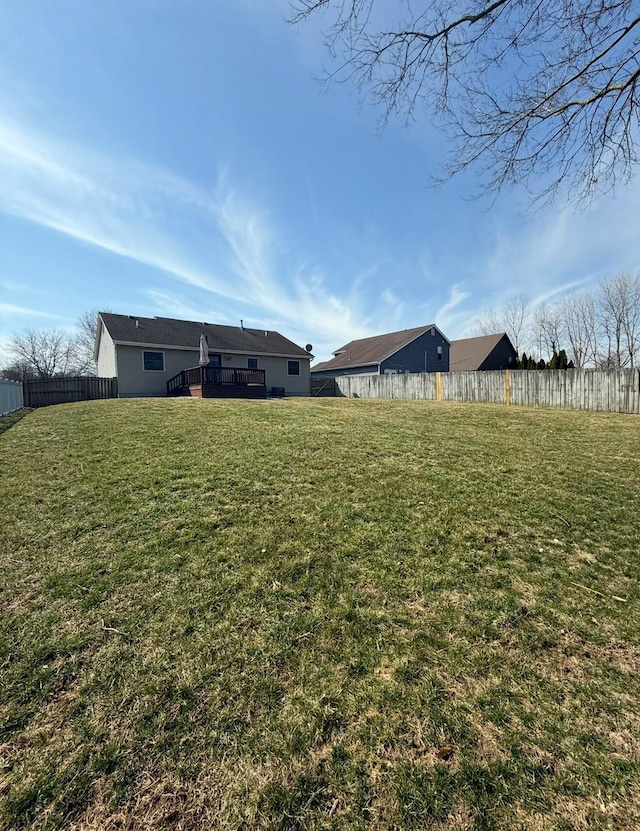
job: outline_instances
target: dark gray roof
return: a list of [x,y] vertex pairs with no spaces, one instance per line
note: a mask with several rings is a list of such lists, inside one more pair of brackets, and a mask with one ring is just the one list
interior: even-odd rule
[[511,346],[511,342],[505,332],[451,341],[450,358],[450,371],[475,371],[479,368],[502,339],[506,338]]
[[236,327],[158,317],[148,318],[108,313],[99,313],[109,334],[115,343],[150,344],[169,347],[199,349],[201,334],[206,335],[210,350],[215,350],[253,354],[268,354],[297,357],[311,357],[306,351],[275,331]]
[[419,336],[433,328],[434,324],[428,325],[352,341],[334,352],[335,357],[312,367],[312,372],[365,366],[379,363],[389,357]]

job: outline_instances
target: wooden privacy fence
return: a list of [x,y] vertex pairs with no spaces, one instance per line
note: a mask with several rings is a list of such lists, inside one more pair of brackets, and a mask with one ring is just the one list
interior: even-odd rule
[[0,379],[0,416],[13,412],[23,407],[23,391],[21,382],[13,381],[4,379]]
[[336,379],[333,377],[314,377],[312,374],[311,379],[311,397],[333,397],[339,394],[336,389]]
[[636,369],[602,370],[582,370],[574,369],[529,371],[519,370],[381,375],[361,375],[339,376],[335,378],[337,395],[356,398],[415,399],[442,401],[479,402],[538,407],[552,407],[640,414],[640,372]]
[[57,404],[99,399],[115,398],[118,394],[117,378],[77,377],[70,378],[55,378],[47,380],[30,381],[24,382],[24,403],[26,407],[34,408]]

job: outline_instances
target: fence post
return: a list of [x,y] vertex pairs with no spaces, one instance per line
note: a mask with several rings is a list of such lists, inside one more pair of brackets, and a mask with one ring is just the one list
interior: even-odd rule
[[441,372],[435,372],[436,378],[436,401],[442,401],[442,393],[441,376]]
[[506,406],[510,406],[511,400],[511,387],[510,370],[506,368],[505,373],[505,402]]

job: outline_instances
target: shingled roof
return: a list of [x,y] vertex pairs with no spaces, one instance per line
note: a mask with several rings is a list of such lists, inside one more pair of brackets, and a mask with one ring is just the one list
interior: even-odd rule
[[311,358],[310,354],[277,332],[273,331],[189,321],[160,317],[148,318],[108,313],[100,313],[100,317],[108,333],[116,344],[142,345],[160,347],[198,350],[202,333],[206,336],[210,350],[225,352],[251,354],[266,354],[286,357]]
[[312,372],[365,366],[380,363],[421,335],[433,328],[434,324],[351,341],[334,352],[335,357],[312,367]]
[[503,332],[494,334],[451,341],[450,358],[450,371],[475,371],[480,369],[485,361],[502,339],[506,339],[513,348],[507,334]]

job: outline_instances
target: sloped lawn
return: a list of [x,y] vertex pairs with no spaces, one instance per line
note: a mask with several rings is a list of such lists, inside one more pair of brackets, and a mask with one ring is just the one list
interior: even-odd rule
[[640,662],[638,588],[640,541],[640,422],[639,417],[422,402],[326,400],[245,401],[152,400],[92,402],[35,410],[0,436],[0,829],[283,829],[637,829],[640,825]]

